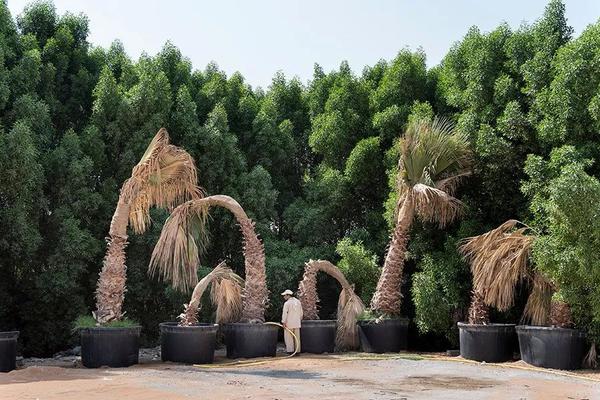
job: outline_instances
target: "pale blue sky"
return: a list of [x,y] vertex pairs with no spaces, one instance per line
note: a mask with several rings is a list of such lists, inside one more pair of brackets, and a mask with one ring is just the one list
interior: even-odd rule
[[[338,67],[342,60],[348,60],[353,70],[359,73],[365,65],[372,65],[382,58],[390,60],[403,47],[414,49],[420,46],[426,51],[429,66],[437,65],[454,41],[460,40],[470,26],[477,25],[484,31],[491,30],[504,20],[516,28],[524,21],[532,22],[542,15],[547,0],[412,0],[254,0],[250,1],[216,0],[211,1],[105,0],[99,1],[54,0],[59,14],[68,11],[85,13],[90,19],[90,43],[106,47],[116,38],[121,40],[130,56],[136,58],[144,51],[150,54],[158,52],[166,40],[171,40],[192,62],[195,69],[203,69],[207,63],[213,60],[229,74],[239,70],[251,85],[267,87],[276,71],[281,70],[289,77],[298,76],[304,83],[311,78],[314,62],[320,63],[327,71]],[[600,18],[600,0],[566,0],[567,17],[577,36],[589,24]],[[7,0],[14,17],[20,13],[29,0]]]

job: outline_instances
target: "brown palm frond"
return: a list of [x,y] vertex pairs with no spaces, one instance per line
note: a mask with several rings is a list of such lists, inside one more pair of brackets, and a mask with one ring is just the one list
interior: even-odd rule
[[226,306],[229,317],[235,312],[236,307],[241,309],[241,298],[240,291],[234,290],[238,287],[241,288],[243,280],[228,267],[224,262],[220,262],[210,273],[200,280],[194,289],[189,304],[184,305],[184,313],[179,316],[180,321],[178,325],[183,326],[194,325],[198,323],[197,315],[201,306],[201,298],[208,287],[212,284],[214,289],[215,285],[223,285],[224,282],[228,282],[234,289],[227,292],[216,295],[211,297],[213,304],[217,304],[217,309],[221,308],[222,312]]
[[131,205],[129,213],[129,222],[135,233],[144,233],[150,223],[149,209],[154,206],[169,209],[188,200],[201,198],[203,194],[197,185],[197,172],[193,158],[184,150],[173,145],[169,144],[169,137],[166,129],[162,128],[157,133],[139,162],[133,169],[131,179],[131,185],[126,186],[131,189],[123,194]]
[[238,275],[234,274],[236,279],[222,279],[214,282],[211,289],[211,302],[217,306],[215,320],[216,324],[224,324],[239,321],[242,313],[242,295],[244,282]]
[[521,323],[526,323],[543,326],[547,324],[550,314],[550,309],[552,296],[555,290],[551,282],[539,273],[534,273],[532,288],[531,292],[529,296],[522,316]]
[[342,289],[338,302],[336,340],[336,350],[340,351],[353,350],[358,349],[360,345],[357,321],[359,316],[365,311],[365,306],[360,297],[356,295],[352,287]]
[[363,302],[356,294],[353,286],[348,281],[341,270],[336,266],[330,262],[325,260],[310,260],[305,267],[305,272],[302,280],[299,286],[298,295],[303,307],[304,319],[318,319],[318,306],[317,308],[318,297],[316,289],[316,274],[320,271],[325,273],[336,279],[342,288],[338,302],[336,342],[336,348],[340,349],[356,349],[358,346],[358,333],[356,323],[358,317],[365,309]]
[[197,268],[200,263],[200,255],[204,250],[207,241],[206,222],[208,217],[209,205],[206,199],[189,201],[177,207],[165,222],[158,241],[153,251],[150,262],[149,271],[151,275],[159,274],[163,279],[172,283],[173,287],[185,291],[197,284]]
[[535,238],[525,234],[528,228],[514,229],[520,222],[513,220],[509,220],[493,230],[481,235],[465,239],[459,247],[459,251],[471,264],[474,290],[482,295],[485,303],[498,309],[504,311],[511,307],[514,302],[516,287],[520,281],[533,279],[528,266],[532,243]]
[[457,199],[442,190],[423,184],[416,184],[413,188],[416,212],[424,221],[438,223],[441,229],[453,221],[462,214],[463,203]]
[[207,239],[205,226],[209,208],[213,206],[223,207],[232,213],[236,219],[243,237],[243,248],[245,264],[245,273],[246,283],[243,290],[243,304],[242,321],[264,322],[264,314],[268,301],[268,291],[266,285],[266,276],[264,246],[257,234],[253,222],[235,199],[225,195],[215,195],[200,199],[188,201],[175,209],[165,224],[157,244],[154,249],[149,267],[149,274],[159,273],[165,280],[171,281],[173,286],[180,289],[186,290],[197,283],[196,267],[199,263],[199,256],[203,250]]
[[591,342],[590,349],[586,355],[583,362],[583,366],[586,368],[596,369],[598,366],[598,356],[595,342]]

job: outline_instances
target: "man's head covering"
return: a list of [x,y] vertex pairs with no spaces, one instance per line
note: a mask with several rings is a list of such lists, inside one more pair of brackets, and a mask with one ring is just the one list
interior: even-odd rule
[[293,296],[293,292],[290,290],[288,289],[281,293],[282,296],[289,295],[289,296]]

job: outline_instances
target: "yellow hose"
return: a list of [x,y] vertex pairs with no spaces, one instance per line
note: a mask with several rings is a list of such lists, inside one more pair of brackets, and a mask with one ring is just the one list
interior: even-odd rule
[[239,367],[243,367],[264,364],[279,361],[290,358],[296,355],[298,350],[299,344],[299,340],[292,330],[286,327],[281,324],[273,322],[265,322],[264,325],[272,325],[280,327],[285,330],[289,332],[292,336],[294,340],[294,352],[291,354],[284,357],[274,357],[262,358],[258,360],[251,360],[235,361],[227,363],[215,364],[194,364],[195,367],[204,368],[220,368]]

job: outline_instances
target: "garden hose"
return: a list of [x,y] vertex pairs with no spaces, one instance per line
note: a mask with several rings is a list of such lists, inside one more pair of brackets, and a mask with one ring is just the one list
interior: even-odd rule
[[265,358],[257,360],[251,360],[235,361],[227,363],[215,364],[194,364],[194,367],[205,368],[223,368],[238,367],[242,367],[266,364],[268,363],[290,358],[295,356],[297,354],[299,346],[299,340],[292,330],[286,327],[279,323],[273,322],[265,322],[264,325],[272,325],[277,326],[283,329],[291,334],[294,340],[294,352],[291,354],[284,357],[274,357]]

